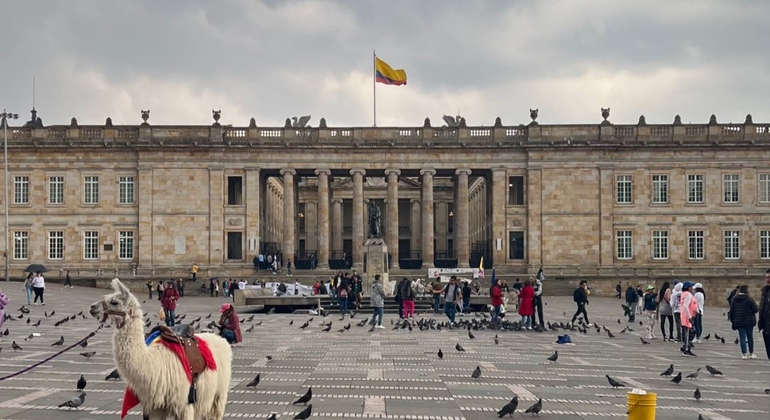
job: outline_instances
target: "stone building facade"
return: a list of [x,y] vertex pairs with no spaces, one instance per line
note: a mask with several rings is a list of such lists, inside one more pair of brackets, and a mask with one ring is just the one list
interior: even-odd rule
[[277,252],[304,269],[309,261],[320,269],[334,268],[345,262],[360,268],[367,229],[367,203],[372,201],[382,209],[383,230],[394,268],[457,267],[478,266],[480,258],[502,272],[531,273],[541,266],[563,275],[599,274],[665,276],[684,272],[701,276],[756,272],[770,264],[770,124],[755,124],[749,115],[744,124],[719,124],[713,116],[708,124],[648,124],[620,125],[607,121],[582,125],[503,125],[499,118],[492,127],[433,127],[427,119],[422,127],[378,128],[329,128],[322,119],[320,128],[259,127],[253,119],[247,127],[222,126],[217,120],[210,126],[153,126],[147,111],[140,126],[80,126],[74,119],[69,126],[8,127],[10,267],[15,277],[30,263],[45,263],[50,269],[117,272],[130,269],[184,272],[195,262],[213,273],[247,268],[258,251]]

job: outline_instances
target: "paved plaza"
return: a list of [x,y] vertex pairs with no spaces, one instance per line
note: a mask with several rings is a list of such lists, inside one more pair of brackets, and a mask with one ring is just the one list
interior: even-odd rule
[[[424,331],[392,330],[396,315],[386,314],[386,329],[368,333],[369,328],[354,325],[370,313],[368,308],[350,320],[341,321],[336,313],[325,318],[316,316],[307,330],[298,328],[310,315],[255,315],[253,321],[243,324],[244,343],[234,349],[232,381],[226,417],[265,418],[275,411],[280,419],[289,419],[304,408],[290,403],[313,386],[313,418],[377,418],[415,420],[491,419],[516,393],[521,401],[515,418],[530,417],[522,411],[543,398],[542,419],[626,418],[626,389],[612,389],[603,375],[607,374],[634,387],[658,393],[657,419],[715,419],[768,419],[769,397],[763,393],[770,380],[770,367],[759,339],[756,360],[743,361],[722,308],[708,308],[703,326],[712,339],[695,347],[696,358],[679,356],[677,344],[653,340],[649,346],[639,342],[645,331],[636,321],[632,332],[618,334],[629,323],[616,321],[622,314],[618,299],[594,298],[588,308],[591,320],[607,326],[617,337],[612,339],[591,329],[588,334],[569,333],[575,345],[555,345],[557,333],[499,332],[499,345],[494,344],[494,331],[476,331],[472,340],[465,330]],[[0,419],[118,419],[124,385],[121,381],[103,381],[114,366],[111,348],[111,329],[103,329],[89,341],[87,349],[77,348],[25,374],[0,382]],[[50,345],[65,335],[65,346],[79,340],[99,325],[95,319],[76,319],[54,328],[54,322],[89,308],[106,290],[49,285],[46,306],[31,306],[30,320],[5,321],[10,334],[0,342],[0,378],[20,370],[59,351]],[[178,313],[187,314],[187,320],[212,313],[213,320],[224,298],[189,297],[181,299]],[[570,297],[547,297],[546,320],[566,322],[574,309]],[[79,394],[74,389],[81,374],[88,380],[86,402],[79,410],[55,408],[59,404]],[[704,367],[697,380],[685,379],[679,386],[658,375],[671,363],[685,375]],[[13,301],[6,311],[16,317],[22,302],[26,303],[20,283],[0,284]],[[153,299],[142,306],[156,321],[159,304]],[[724,371],[724,377],[711,377],[705,370],[706,363]],[[262,381],[255,390],[244,386],[259,373]],[[475,366],[481,366],[481,380],[470,378]],[[330,333],[321,332],[322,322],[334,322]],[[704,396],[699,403],[692,397],[697,385]],[[560,356],[555,364],[546,359],[557,349]],[[79,354],[84,351],[97,351],[90,360]],[[347,332],[336,332],[350,321],[353,325]],[[726,337],[725,345],[713,338],[715,333]],[[12,339],[24,349],[16,352],[11,348]],[[457,342],[467,350],[463,354],[454,349]],[[140,411],[132,411],[128,418],[139,418]],[[437,357],[438,348],[444,352],[443,360]],[[57,312],[47,319],[42,312]],[[32,331],[41,335],[27,339]],[[255,324],[253,332],[244,331]]]

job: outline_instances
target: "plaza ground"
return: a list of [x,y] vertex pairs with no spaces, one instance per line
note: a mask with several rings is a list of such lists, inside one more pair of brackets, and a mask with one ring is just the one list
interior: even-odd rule
[[[764,392],[770,381],[770,368],[760,336],[756,335],[758,359],[743,361],[722,308],[706,308],[704,328],[713,338],[694,348],[695,358],[680,356],[677,344],[655,340],[643,346],[638,338],[645,335],[638,316],[632,332],[618,334],[625,325],[618,299],[594,298],[588,308],[591,321],[607,326],[617,337],[611,340],[605,333],[569,333],[575,345],[555,345],[557,333],[499,332],[500,344],[493,343],[494,331],[477,331],[472,341],[464,330],[430,332],[391,330],[395,315],[386,314],[385,329],[372,333],[354,324],[370,314],[366,308],[352,320],[339,321],[338,313],[325,318],[316,316],[308,329],[297,329],[310,316],[305,314],[281,315],[256,314],[253,321],[243,324],[244,343],[234,348],[233,377],[226,417],[267,418],[272,411],[287,420],[304,408],[290,403],[313,386],[313,418],[377,418],[411,420],[490,419],[515,393],[521,398],[516,418],[539,398],[543,399],[542,419],[626,418],[626,390],[610,388],[604,374],[658,395],[657,419],[697,419],[699,412],[706,419],[754,420],[768,417],[769,398]],[[115,367],[111,347],[111,329],[103,329],[90,341],[87,350],[98,352],[91,360],[77,354],[85,350],[77,348],[32,371],[0,382],[0,419],[118,419],[124,384],[118,381],[104,382],[104,377]],[[0,341],[0,377],[16,372],[59,351],[50,345],[64,334],[66,345],[82,338],[98,326],[97,320],[78,318],[59,327],[52,325],[59,319],[86,309],[107,291],[80,287],[70,289],[50,284],[46,293],[47,306],[30,306],[31,324],[24,319],[4,323],[11,333]],[[188,316],[185,321],[212,313],[212,320],[218,317],[217,309],[227,299],[198,296],[182,298],[177,312]],[[575,309],[569,297],[546,297],[546,320],[567,322]],[[77,395],[75,384],[82,373],[88,381],[86,403],[78,410],[56,409],[57,405]],[[20,282],[0,285],[13,302],[5,310],[15,317],[26,299]],[[658,375],[671,363],[686,376],[699,367],[704,368],[697,380],[685,379],[679,386]],[[158,300],[147,301],[142,307],[157,321]],[[724,377],[710,377],[705,370],[706,363],[724,371]],[[260,372],[262,381],[255,390],[244,386]],[[321,321],[334,323],[330,333],[321,332]],[[479,381],[470,378],[477,364],[483,372]],[[556,364],[545,360],[557,349],[560,356]],[[704,396],[699,403],[692,398],[697,385]],[[713,339],[714,333],[727,337],[725,345]],[[24,348],[21,352],[11,350],[12,339]],[[348,332],[336,332],[350,321],[353,325]],[[460,353],[453,349],[458,342],[468,351]],[[56,315],[46,319],[42,312],[56,310]],[[442,360],[436,356],[439,347],[445,353]],[[139,418],[139,411],[133,411],[128,418]],[[244,330],[260,322],[250,334]],[[41,335],[25,341],[31,332]],[[40,327],[30,325],[41,319]]]

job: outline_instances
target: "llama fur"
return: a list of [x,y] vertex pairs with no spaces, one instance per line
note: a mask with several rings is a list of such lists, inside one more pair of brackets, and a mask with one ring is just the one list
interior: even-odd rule
[[146,346],[142,311],[138,299],[116,278],[111,281],[114,293],[104,296],[102,301],[98,301],[91,306],[90,312],[92,316],[102,319],[102,302],[106,303],[109,310],[125,312],[125,317],[109,315],[114,327],[113,340],[113,351],[116,365],[121,377],[137,396],[142,405],[144,412],[148,414],[151,420],[163,420],[170,418],[181,420],[201,419],[206,420],[220,420],[224,417],[231,377],[232,350],[227,341],[220,336],[208,333],[195,334],[197,338],[206,342],[216,362],[216,370],[207,369],[199,375],[196,382],[197,400],[195,404],[188,404],[188,396],[190,383],[178,356],[161,344]]

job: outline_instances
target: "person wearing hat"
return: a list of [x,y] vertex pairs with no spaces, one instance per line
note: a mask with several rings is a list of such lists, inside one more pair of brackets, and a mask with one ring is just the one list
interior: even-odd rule
[[702,323],[702,319],[705,301],[705,295],[702,283],[696,283],[693,287],[693,295],[698,305],[698,311],[695,317],[694,322],[694,330],[695,336],[694,343],[701,343],[701,337],[703,330]]
[[682,336],[683,346],[679,349],[684,355],[695,356],[691,351],[691,346],[694,335],[694,319],[698,309],[697,301],[695,299],[692,293],[692,289],[694,285],[692,282],[687,281],[683,284],[680,299],[680,320],[682,327]]
[[242,336],[239,319],[231,303],[223,303],[220,309],[221,315],[219,321],[220,336],[226,339],[231,346],[232,346],[242,341]]
[[175,281],[172,279],[167,281],[167,285],[162,294],[161,301],[165,316],[165,320],[166,326],[171,327],[175,326],[175,315],[176,303],[179,298],[179,295],[175,287]]
[[647,317],[646,327],[647,339],[655,339],[654,330],[657,314],[658,305],[657,305],[655,289],[654,285],[647,285],[646,290],[643,296],[643,312]]

